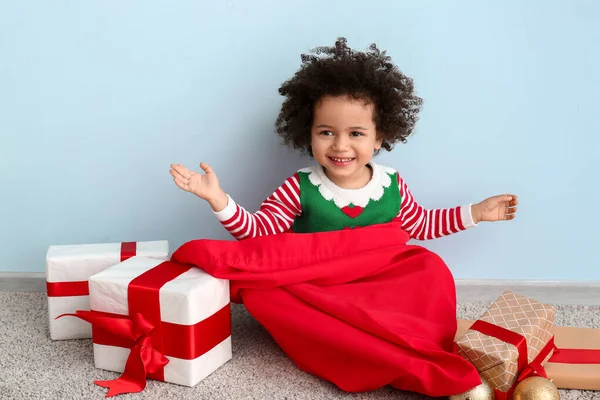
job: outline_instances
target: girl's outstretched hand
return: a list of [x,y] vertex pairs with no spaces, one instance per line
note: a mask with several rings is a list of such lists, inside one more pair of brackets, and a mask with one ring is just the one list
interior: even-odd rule
[[171,168],[170,172],[173,177],[175,184],[181,189],[194,194],[199,197],[209,202],[213,208],[222,209],[227,205],[227,198],[225,193],[220,186],[217,176],[209,165],[205,163],[200,163],[200,167],[204,172],[204,174],[191,170],[179,164],[171,164]]
[[488,198],[477,204],[473,204],[471,209],[474,222],[477,223],[483,221],[489,221],[493,222],[496,221],[511,220],[515,218],[515,214],[517,210],[518,199],[516,195],[508,194],[500,195]]

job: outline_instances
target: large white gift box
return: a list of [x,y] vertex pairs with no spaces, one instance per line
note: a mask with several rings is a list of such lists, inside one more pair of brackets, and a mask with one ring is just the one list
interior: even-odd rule
[[[124,318],[131,321],[140,316],[151,326],[151,332],[144,341],[137,337],[131,337],[128,343],[114,333],[114,322],[105,323],[103,328],[92,321],[94,361],[96,368],[118,372],[124,372],[129,357],[136,353],[130,349],[142,342],[144,347],[154,349],[169,361],[157,374],[149,374],[149,378],[191,387],[212,373],[232,358],[230,298],[229,281],[213,277],[199,268],[170,261],[163,262],[140,256],[136,256],[96,274],[89,279],[91,313]],[[139,332],[140,328],[133,327],[131,332]]]
[[45,272],[47,290],[50,339],[56,340],[92,338],[92,332],[90,324],[77,318],[66,318],[54,319],[59,315],[67,313],[73,313],[77,310],[89,310],[88,280],[91,276],[128,258],[137,255],[162,260],[167,260],[169,256],[169,244],[167,240],[155,241],[110,243],[71,245],[55,245],[49,246],[46,257],[46,268]]

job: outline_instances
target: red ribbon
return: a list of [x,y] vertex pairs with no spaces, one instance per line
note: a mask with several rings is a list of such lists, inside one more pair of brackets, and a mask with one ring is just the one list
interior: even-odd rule
[[560,348],[550,357],[549,362],[555,363],[574,364],[600,364],[600,350],[596,349],[572,349]]
[[109,388],[106,398],[119,394],[138,392],[144,389],[146,384],[146,376],[161,371],[169,361],[163,354],[154,348],[151,335],[156,328],[139,313],[135,313],[131,318],[119,318],[92,311],[77,310],[75,314],[62,314],[75,316],[93,324],[93,328],[107,330],[118,336],[123,340],[134,343],[129,346],[131,350],[122,375],[114,380],[98,380],[94,381],[97,385]]
[[494,337],[507,343],[514,345],[518,351],[518,370],[519,374],[515,382],[507,392],[494,389],[495,400],[512,400],[514,391],[519,382],[527,378],[533,376],[541,376],[547,379],[547,375],[542,365],[543,360],[549,355],[552,350],[556,350],[553,336],[547,343],[532,362],[528,364],[528,351],[525,336],[482,320],[478,320],[469,328],[483,334]]
[[122,242],[121,244],[120,257],[121,262],[126,260],[136,255],[137,249],[137,243],[135,242]]
[[93,311],[77,311],[75,316],[92,323],[93,343],[131,348],[123,374],[117,379],[105,381],[94,381],[98,385],[109,388],[108,397],[124,393],[142,392],[146,385],[146,378],[164,381],[164,366],[169,362],[166,356],[170,356],[185,359],[195,359],[226,339],[231,333],[229,304],[210,317],[192,326],[161,322],[159,295],[160,288],[166,283],[189,270],[192,266],[166,261],[131,280],[128,289],[128,298],[129,316]]
[[[83,296],[89,295],[88,281],[74,281],[70,282],[46,282],[47,290],[47,297],[53,297]],[[137,249],[137,242],[122,242],[120,249],[120,262],[124,261],[136,255]]]
[[82,296],[89,295],[88,281],[74,281],[70,282],[46,282],[47,290],[47,297],[59,297],[78,296]]

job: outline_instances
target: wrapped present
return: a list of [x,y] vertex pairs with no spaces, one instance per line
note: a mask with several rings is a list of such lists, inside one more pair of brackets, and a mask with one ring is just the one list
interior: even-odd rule
[[91,338],[92,332],[89,324],[76,318],[67,318],[55,319],[58,315],[75,312],[77,310],[89,310],[88,279],[93,275],[126,259],[136,255],[162,260],[167,260],[169,256],[169,245],[167,240],[159,241],[131,242],[75,245],[55,245],[49,246],[46,257],[46,282],[47,290],[50,339],[57,340]]
[[545,367],[548,376],[558,388],[586,390],[600,390],[600,329],[596,328],[582,328],[557,326],[555,329],[555,342],[557,349],[547,363]]
[[[596,390],[600,390],[600,328],[587,328],[555,326],[554,331],[554,341],[556,348],[549,360],[545,363],[544,368],[548,378],[560,389]],[[462,337],[475,321],[469,320],[459,320],[456,339]]]
[[553,307],[517,294],[506,291],[492,303],[480,318],[455,342],[457,353],[474,364],[483,379],[487,381],[495,391],[497,398],[510,398],[517,383],[527,376],[534,375],[546,376],[543,366],[551,356],[555,347],[553,334],[555,309]]
[[[136,256],[96,274],[89,279],[91,311],[78,310],[75,316],[91,323],[95,368],[124,373],[119,378],[109,381],[96,381],[98,385],[109,387],[108,396],[124,393],[138,392],[144,389],[148,378],[192,387],[232,358],[229,281],[212,277],[199,268],[170,261],[162,261]],[[63,315],[60,319],[74,319]]]

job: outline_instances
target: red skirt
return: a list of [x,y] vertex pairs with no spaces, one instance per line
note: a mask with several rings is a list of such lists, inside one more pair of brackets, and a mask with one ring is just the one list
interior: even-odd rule
[[306,234],[287,233],[237,241],[195,240],[184,244],[173,253],[172,260],[199,267],[214,277],[230,280],[232,301],[244,304],[249,313],[266,329],[281,348],[300,369],[331,382],[344,391],[355,392],[375,390],[386,385],[431,396],[444,396],[462,393],[480,384],[481,380],[474,366],[453,352],[453,342],[457,327],[455,286],[453,276],[441,258],[423,247],[405,244],[410,238],[397,222],[356,229]]

